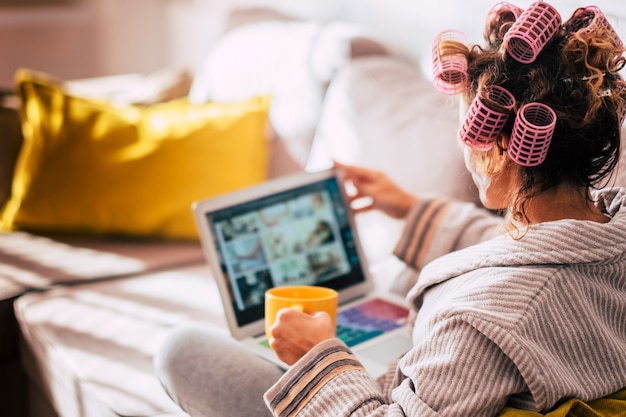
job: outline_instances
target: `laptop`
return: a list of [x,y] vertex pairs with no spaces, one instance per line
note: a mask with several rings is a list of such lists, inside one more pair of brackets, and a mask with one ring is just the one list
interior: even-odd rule
[[338,293],[337,336],[349,346],[372,375],[377,376],[385,372],[389,363],[412,347],[407,324],[408,310],[402,298],[389,293],[377,294],[361,246],[344,186],[336,171],[332,169],[320,172],[295,174],[271,180],[256,186],[195,202],[192,208],[206,259],[218,286],[229,329],[233,337],[258,354],[286,369],[287,365],[278,359],[270,347],[264,333],[264,293],[268,288],[285,285],[317,285],[335,289]]

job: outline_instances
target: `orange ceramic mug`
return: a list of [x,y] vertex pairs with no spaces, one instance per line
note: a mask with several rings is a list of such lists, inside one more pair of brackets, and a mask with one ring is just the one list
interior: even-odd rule
[[336,324],[336,317],[338,298],[338,294],[335,290],[318,286],[284,286],[268,289],[265,294],[265,326],[266,336],[270,338],[269,330],[276,320],[276,316],[279,310],[286,308],[293,308],[308,314],[322,311],[328,313],[332,319],[334,327]]

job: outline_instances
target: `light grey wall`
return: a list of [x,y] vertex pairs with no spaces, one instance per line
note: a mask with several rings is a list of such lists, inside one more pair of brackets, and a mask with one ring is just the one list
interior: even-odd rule
[[[456,29],[464,31],[471,42],[480,42],[483,23],[488,9],[499,0],[223,0],[72,0],[71,4],[62,6],[0,7],[0,87],[11,87],[15,69],[24,66],[48,72],[61,79],[69,79],[128,73],[147,73],[167,67],[197,69],[223,28],[225,16],[233,7],[268,5],[299,16],[321,19],[343,18],[363,23],[374,36],[387,42],[401,52],[428,65],[430,45],[434,36],[443,29]],[[621,35],[626,41],[626,1],[620,0],[549,0],[566,19],[576,7],[594,3],[607,13]],[[521,7],[526,7],[532,0],[508,0]]]

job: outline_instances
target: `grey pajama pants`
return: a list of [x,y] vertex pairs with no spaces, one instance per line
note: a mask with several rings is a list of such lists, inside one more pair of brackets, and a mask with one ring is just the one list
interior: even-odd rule
[[237,342],[224,334],[208,328],[188,326],[174,330],[154,357],[155,371],[167,393],[181,408],[194,417],[217,417],[224,416],[255,417],[272,416],[263,400],[263,393],[279,379],[283,371],[273,364],[248,351]]

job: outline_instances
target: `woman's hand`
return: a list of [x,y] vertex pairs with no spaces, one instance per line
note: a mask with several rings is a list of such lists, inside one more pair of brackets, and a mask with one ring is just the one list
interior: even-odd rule
[[280,360],[291,366],[316,345],[325,340],[335,337],[336,330],[333,324],[332,319],[328,313],[322,312],[315,313],[310,315],[293,309],[286,308],[280,310],[277,315],[276,320],[270,329],[271,337],[269,341],[270,345]]
[[344,174],[345,179],[351,182],[356,190],[355,193],[349,196],[351,202],[367,198],[371,201],[365,205],[354,208],[356,212],[378,209],[390,216],[394,218],[404,218],[416,200],[416,198],[402,189],[393,182],[382,172],[365,168],[334,162],[334,166]]

